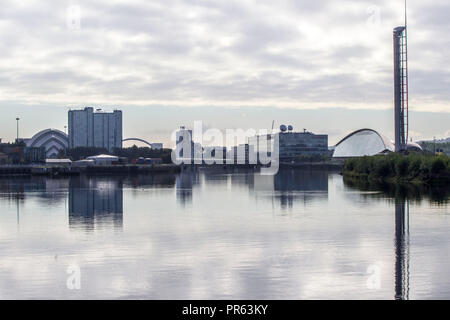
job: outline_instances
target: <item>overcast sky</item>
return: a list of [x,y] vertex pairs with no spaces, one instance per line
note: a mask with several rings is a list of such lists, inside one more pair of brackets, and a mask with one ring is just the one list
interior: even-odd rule
[[[57,112],[65,113],[67,106],[78,107],[90,105],[122,108],[140,106],[148,118],[148,127],[160,125],[152,122],[152,111],[161,106],[188,108],[213,106],[223,108],[261,107],[291,109],[300,117],[298,110],[307,109],[319,111],[331,108],[386,110],[393,108],[392,28],[403,23],[403,0],[343,1],[321,0],[235,1],[231,0],[97,1],[0,1],[0,108],[20,111],[29,106],[20,116],[33,118],[25,135],[52,125],[44,123],[50,113],[37,112],[35,106],[59,108]],[[423,127],[411,127],[416,139],[450,134],[450,118],[449,97],[450,67],[447,60],[450,47],[450,2],[446,0],[421,1],[411,0],[409,4],[410,94],[412,112],[440,113],[439,131]],[[14,137],[14,120],[0,117],[0,137],[10,138]],[[337,136],[347,132],[356,120],[350,116],[340,121],[346,128],[334,128]],[[131,123],[124,122],[124,129],[128,135],[143,134]],[[233,119],[221,118],[220,127],[229,127],[235,124]],[[214,122],[214,108],[200,120]],[[67,122],[64,114],[56,126],[62,127]],[[261,117],[261,126],[265,128],[270,119]],[[275,119],[279,121],[299,121],[299,119]],[[316,131],[326,128],[310,124]],[[130,112],[128,119],[139,116]],[[385,134],[391,134],[390,124]],[[166,118],[178,116],[173,112]]]

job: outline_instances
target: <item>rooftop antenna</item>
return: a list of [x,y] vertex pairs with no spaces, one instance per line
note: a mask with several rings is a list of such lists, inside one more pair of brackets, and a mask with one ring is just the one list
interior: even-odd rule
[[405,98],[406,102],[405,111],[406,115],[405,116],[405,126],[406,124],[405,133],[405,143],[407,143],[409,134],[409,84],[408,63],[408,38],[407,17],[407,0],[405,0],[404,3],[404,8],[405,30],[405,40],[404,38],[405,44],[405,74],[406,78],[405,85],[406,96]]
[[405,28],[407,28],[407,0],[405,0],[404,4],[405,8]]

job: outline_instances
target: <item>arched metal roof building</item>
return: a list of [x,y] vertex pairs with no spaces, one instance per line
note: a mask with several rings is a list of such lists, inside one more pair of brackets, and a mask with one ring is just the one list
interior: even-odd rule
[[68,143],[69,143],[67,134],[59,130],[55,129],[47,129],[39,132],[26,142],[27,147],[45,147],[46,153],[46,158],[53,158],[57,156],[60,150],[64,150],[68,148]]
[[354,157],[370,156],[386,152],[395,152],[395,145],[387,138],[372,129],[360,129],[348,135],[336,144],[333,157],[337,158]]

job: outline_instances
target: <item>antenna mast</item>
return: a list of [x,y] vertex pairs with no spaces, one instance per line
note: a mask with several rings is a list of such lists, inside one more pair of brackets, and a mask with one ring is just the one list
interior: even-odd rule
[[404,6],[405,14],[405,37],[404,41],[405,51],[404,50],[405,58],[405,84],[404,82],[405,90],[405,98],[404,96],[405,101],[404,112],[406,113],[404,114],[405,120],[404,124],[405,126],[405,143],[407,144],[409,137],[409,85],[408,64],[408,38],[407,17],[407,0],[405,0],[405,8]]
[[405,0],[405,18],[404,25],[394,29],[394,72],[395,104],[394,108],[395,132],[395,146],[396,152],[406,151],[407,147],[409,127],[408,96],[409,96],[408,89],[408,64],[407,41],[407,1]]

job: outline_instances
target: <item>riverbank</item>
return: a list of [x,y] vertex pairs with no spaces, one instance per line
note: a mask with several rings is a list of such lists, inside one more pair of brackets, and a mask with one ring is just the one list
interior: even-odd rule
[[[312,161],[290,162],[279,162],[279,168],[298,169],[310,169],[314,170],[335,171],[342,171],[344,165],[345,159],[333,159],[325,161]],[[194,167],[199,168],[208,168],[233,169],[251,169],[258,170],[263,166],[260,164],[229,164],[225,163],[221,164],[207,164],[204,163],[191,165],[186,164],[181,166],[184,168]]]
[[181,167],[171,164],[147,165],[133,165],[95,165],[82,167],[78,167],[59,165],[16,165],[0,166],[0,177],[5,176],[38,176],[42,175],[47,176],[68,176],[85,174],[90,175],[138,174],[165,173],[176,173],[180,171]]
[[[204,164],[198,165],[183,165],[165,164],[143,165],[134,164],[122,165],[104,165],[74,166],[59,164],[55,165],[12,165],[0,166],[0,177],[5,176],[68,176],[84,174],[91,175],[126,174],[148,174],[160,172],[169,173],[177,173],[190,167],[207,168],[235,169],[258,170],[262,167],[260,165],[238,164],[218,164],[208,165]],[[279,168],[303,169],[326,170],[324,171],[334,170],[342,170],[344,162],[329,161],[327,162],[312,162],[290,163],[281,163]]]
[[290,163],[284,162],[280,163],[280,168],[304,169],[325,170],[339,171],[343,170],[345,160],[341,159],[332,159],[328,161],[305,162],[298,162]]
[[389,154],[387,155],[380,155],[369,157],[355,158],[346,160],[343,167],[343,176],[347,179],[362,180],[377,183],[392,183],[433,184],[445,184],[450,182],[450,161],[448,156],[439,156],[415,154],[406,155],[396,154]]

